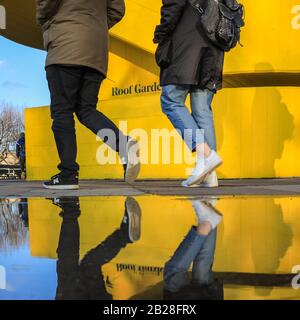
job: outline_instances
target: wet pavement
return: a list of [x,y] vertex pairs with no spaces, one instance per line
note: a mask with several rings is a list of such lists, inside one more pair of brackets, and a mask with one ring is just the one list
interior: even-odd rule
[[300,196],[224,196],[220,197],[170,196],[143,195],[131,196],[65,197],[51,199],[41,198],[18,198],[0,199],[0,299],[79,299],[116,300],[159,299],[234,299],[300,299],[300,290],[296,290],[300,281],[296,275],[300,270]]
[[35,197],[43,197],[47,198],[61,196],[76,196],[80,197],[91,196],[136,196],[144,194],[175,196],[201,196],[248,195],[273,195],[288,196],[292,195],[296,196],[300,195],[300,178],[287,179],[238,179],[220,180],[220,188],[182,188],[181,185],[182,180],[140,180],[132,185],[128,185],[122,181],[114,180],[86,180],[80,181],[80,190],[76,191],[59,191],[47,190],[42,188],[42,182],[38,181],[26,181],[18,180],[12,181],[0,180],[0,197],[5,198],[9,198],[26,197],[30,198]]

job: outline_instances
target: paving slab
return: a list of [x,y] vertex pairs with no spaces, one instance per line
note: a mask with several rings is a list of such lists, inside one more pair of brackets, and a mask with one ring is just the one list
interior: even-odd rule
[[204,188],[189,188],[191,189],[182,188],[179,180],[157,180],[137,181],[134,185],[130,185],[118,180],[96,180],[81,181],[80,186],[80,190],[76,191],[55,191],[43,189],[41,182],[33,181],[10,181],[4,180],[0,181],[0,197],[45,197],[68,196],[78,196],[82,197],[89,196],[133,196],[145,194],[176,196],[216,196],[265,195],[300,196],[300,178],[295,178],[291,179],[253,179],[231,180],[220,180],[220,188],[214,188],[210,189]]

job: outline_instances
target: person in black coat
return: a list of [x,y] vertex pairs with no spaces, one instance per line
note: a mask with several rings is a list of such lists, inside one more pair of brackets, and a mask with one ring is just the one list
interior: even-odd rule
[[[161,11],[161,23],[156,28],[153,42],[158,43],[156,58],[161,68],[160,82],[162,87],[161,103],[163,111],[168,117],[174,126],[180,133],[192,152],[197,152],[197,164],[192,176],[182,183],[184,187],[194,187],[200,185],[208,187],[218,187],[218,181],[215,169],[222,164],[222,159],[216,154],[216,138],[211,104],[215,93],[222,88],[222,79],[224,56],[224,52],[217,48],[208,41],[201,29],[199,12],[191,5],[190,0],[163,0],[163,5]],[[192,115],[187,109],[185,102],[190,93]],[[204,8],[206,0],[198,0],[199,5]]]

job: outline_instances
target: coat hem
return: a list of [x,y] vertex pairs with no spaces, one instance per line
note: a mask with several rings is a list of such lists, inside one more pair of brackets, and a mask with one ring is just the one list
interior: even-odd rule
[[46,63],[45,68],[45,69],[50,66],[55,65],[63,65],[67,66],[67,65],[71,66],[82,67],[87,67],[95,70],[99,72],[106,78],[107,76],[107,71],[105,71],[102,69],[92,64],[84,63],[80,63],[65,61],[59,61],[61,62]]
[[211,82],[210,82],[206,85],[202,86],[199,82],[189,81],[179,81],[181,82],[175,81],[171,81],[167,82],[163,81],[160,81],[160,86],[162,87],[170,85],[187,86],[194,86],[199,88],[200,89],[207,89],[215,92],[220,90],[223,88],[223,84],[221,83],[217,84],[214,86],[210,85],[213,83]]

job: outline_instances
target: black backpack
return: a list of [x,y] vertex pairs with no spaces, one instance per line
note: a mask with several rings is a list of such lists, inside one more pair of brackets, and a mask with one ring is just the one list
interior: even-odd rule
[[241,29],[245,24],[244,19],[244,7],[235,0],[206,0],[203,6],[199,5],[199,0],[189,0],[190,4],[200,13],[200,22],[202,29],[210,42],[223,51],[229,51],[234,48],[240,40],[240,33]]

